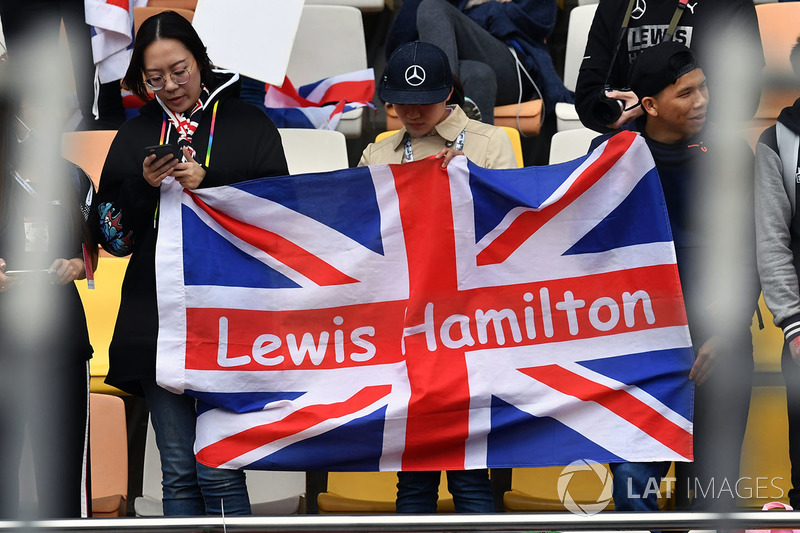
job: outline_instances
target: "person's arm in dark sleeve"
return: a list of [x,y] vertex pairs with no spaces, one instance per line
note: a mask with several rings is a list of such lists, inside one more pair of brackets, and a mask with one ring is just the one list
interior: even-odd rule
[[92,216],[98,225],[96,235],[100,245],[111,254],[117,256],[125,256],[132,252],[137,238],[137,234],[145,232],[148,225],[154,225],[159,195],[159,188],[150,186],[145,180],[142,174],[143,151],[128,140],[127,136],[121,132],[117,136],[111,146],[102,172],[97,193],[94,197],[92,208]]
[[[619,35],[624,9],[622,2],[605,0],[599,4],[588,35],[587,44],[577,80],[575,92],[575,104],[577,113],[584,126],[599,132],[607,132],[612,130],[607,125],[599,122],[592,114],[593,107],[599,102],[601,93],[604,87],[615,48],[619,40]],[[618,56],[609,81],[612,88],[621,88],[627,85],[628,71],[622,72],[618,65],[622,62]]]
[[[289,171],[280,135],[277,128],[269,118],[265,116],[265,121],[263,127],[259,129],[260,133],[257,142],[257,146],[254,154],[253,168],[257,169],[257,177],[268,177],[288,175]],[[313,150],[313,146],[309,146],[309,150]]]
[[498,39],[505,41],[512,39],[521,39],[533,42],[544,42],[550,35],[555,25],[557,10],[556,2],[543,2],[539,0],[512,0],[510,1],[490,1],[476,6],[466,11],[467,15]]

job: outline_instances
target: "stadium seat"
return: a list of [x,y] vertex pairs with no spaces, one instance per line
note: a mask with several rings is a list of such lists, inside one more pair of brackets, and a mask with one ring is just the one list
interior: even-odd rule
[[[508,135],[513,147],[518,168],[522,168],[524,165],[519,131],[514,128],[504,126],[500,126]],[[376,136],[375,143],[395,133],[398,130],[393,130],[389,131],[385,131],[380,133]]]
[[[585,471],[576,471],[566,480],[561,479],[565,467],[554,466],[552,467],[524,468],[513,468],[512,473],[511,490],[504,494],[504,507],[507,512],[560,512],[569,510],[563,502],[567,493],[574,503],[583,508],[608,502],[602,510],[614,510],[614,504],[611,498],[611,472],[603,468],[605,473],[602,479],[597,473],[587,467]],[[663,481],[660,488],[659,508],[663,510],[674,510],[674,482]],[[666,477],[674,479],[674,464]]]
[[[395,472],[328,472],[327,491],[318,494],[317,501],[320,514],[383,514],[397,512],[395,507],[397,476]],[[447,490],[446,475],[442,473],[439,501],[437,507],[438,512],[455,512],[452,497]]]
[[748,421],[742,451],[740,474],[741,483],[737,490],[739,498],[738,505],[748,510],[761,509],[765,503],[772,501],[781,501],[788,503],[788,492],[791,487],[790,470],[790,462],[788,452],[788,426],[785,387],[781,386],[753,386]]
[[128,484],[128,452],[125,407],[121,398],[104,394],[90,393],[90,446],[92,505],[92,517],[117,517],[126,515],[126,504]]
[[98,130],[90,131],[67,132],[62,135],[62,154],[64,158],[79,166],[89,175],[96,189],[98,185],[103,166],[110,146],[116,134],[116,130]]
[[756,138],[760,131],[773,124],[779,113],[784,107],[792,105],[797,96],[797,84],[789,60],[789,54],[792,47],[796,42],[799,31],[797,27],[797,20],[800,20],[800,2],[780,2],[755,5],[765,60],[765,66],[763,72],[763,84],[759,106],[751,123]]
[[86,316],[90,339],[94,352],[90,364],[90,388],[92,392],[99,392],[113,394],[123,394],[121,391],[104,383],[109,368],[108,349],[113,333],[120,301],[122,283],[128,263],[128,258],[101,256],[98,261],[98,266],[95,276],[95,289],[89,290],[85,280],[80,280],[75,282],[82,300]]
[[[345,5],[313,5],[305,4],[303,8],[289,62],[286,74],[296,88],[332,76],[368,69],[365,35],[361,12],[354,7]],[[348,138],[356,138],[361,136],[364,108],[359,108],[343,113],[336,130],[341,132]]]
[[142,7],[134,7],[134,30],[138,33],[139,28],[146,19],[154,15],[164,11],[174,11],[182,16],[191,22],[194,16],[194,11],[187,9],[166,6],[154,7],[149,5]]
[[[519,113],[517,104],[512,104],[494,107],[495,119],[494,125],[502,127],[508,127],[517,130],[518,134],[526,136],[533,136],[538,134],[541,127],[542,115],[542,101],[537,99],[521,103],[519,107]],[[396,130],[400,128],[402,124],[391,104],[385,104],[386,122],[387,130]]]
[[[579,70],[584,55],[589,32],[597,5],[593,3],[583,2],[588,5],[580,5],[572,9],[568,24],[564,71],[564,83],[567,89],[575,91]],[[579,119],[574,105],[563,102],[558,102],[555,107],[557,131],[561,131],[583,127]]]
[[549,164],[555,164],[572,160],[585,155],[588,151],[592,140],[601,134],[593,130],[581,126],[580,128],[559,131],[554,134],[551,140]]
[[147,7],[155,7],[173,9],[184,9],[194,11],[196,8],[198,0],[148,0]]
[[[251,510],[254,515],[282,515],[297,514],[305,505],[305,474],[301,472],[284,472],[247,470],[246,475],[248,492],[251,503]],[[134,500],[134,510],[137,517],[152,517],[163,516],[161,478],[161,464],[152,423],[148,422],[144,454],[142,494]]]
[[[345,136],[341,132],[317,129],[295,128],[281,128],[279,129],[290,174],[298,174],[328,171],[348,168],[348,161]],[[309,150],[313,150],[313,157],[309,156]]]
[[349,6],[357,8],[363,12],[377,12],[383,10],[385,4],[385,0],[306,0],[306,4],[337,5]]

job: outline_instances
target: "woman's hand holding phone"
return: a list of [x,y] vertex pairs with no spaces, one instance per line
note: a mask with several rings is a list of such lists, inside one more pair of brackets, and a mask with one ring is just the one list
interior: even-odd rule
[[183,151],[186,162],[179,163],[175,166],[175,170],[172,174],[179,183],[185,188],[191,190],[195,189],[200,185],[206,174],[205,169],[198,163],[194,159],[188,149],[184,147]]
[[143,161],[143,177],[152,187],[159,187],[163,179],[172,174],[172,173],[180,161],[176,155],[177,146],[166,144],[168,145],[162,145],[147,147],[145,149],[146,156]]

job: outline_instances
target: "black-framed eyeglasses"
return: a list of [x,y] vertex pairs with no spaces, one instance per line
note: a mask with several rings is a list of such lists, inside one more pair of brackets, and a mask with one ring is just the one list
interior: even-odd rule
[[[183,85],[189,82],[191,73],[191,67],[187,67],[176,71],[170,74],[169,76],[172,81],[178,85]],[[166,81],[165,77],[159,75],[157,76],[153,76],[145,79],[145,83],[150,90],[155,91],[161,90],[165,87]]]

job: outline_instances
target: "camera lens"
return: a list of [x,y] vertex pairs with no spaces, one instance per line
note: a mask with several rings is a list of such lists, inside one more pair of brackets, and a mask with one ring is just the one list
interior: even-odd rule
[[595,103],[592,108],[592,115],[598,122],[605,125],[613,123],[619,118],[622,113],[624,105],[622,100],[608,98],[604,94],[597,103]]

